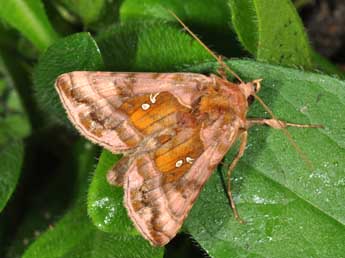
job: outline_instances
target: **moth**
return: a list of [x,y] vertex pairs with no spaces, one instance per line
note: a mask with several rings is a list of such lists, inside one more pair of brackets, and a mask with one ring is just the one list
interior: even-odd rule
[[[240,140],[240,147],[228,170],[228,184],[227,193],[236,218],[240,219],[231,193],[230,182],[231,173],[244,152],[248,136],[248,129],[255,124],[263,124],[282,129],[287,126],[312,127],[307,125],[291,124],[275,119],[247,118],[248,102],[260,90],[260,79],[245,83],[237,76],[239,83],[234,83],[227,80],[224,69],[233,73],[216,55],[211,52],[221,65],[220,75],[212,74],[208,76],[194,73],[138,73],[77,71],[60,75],[56,81],[56,89],[69,118],[81,134],[91,141],[114,153],[123,153],[122,159],[111,168],[107,175],[108,183],[124,187],[124,203],[130,218],[137,229],[153,246],[162,246],[168,243],[177,233],[206,181],[236,140]],[[203,44],[183,23],[179,20],[192,36]]]

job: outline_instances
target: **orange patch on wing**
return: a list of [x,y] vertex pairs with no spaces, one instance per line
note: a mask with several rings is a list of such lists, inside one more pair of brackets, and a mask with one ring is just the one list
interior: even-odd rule
[[188,112],[188,108],[182,106],[172,94],[165,92],[159,94],[156,98],[154,104],[150,99],[150,95],[146,95],[135,98],[130,101],[126,102],[121,105],[120,109],[124,111],[128,114],[133,125],[140,131],[145,134],[150,134],[159,129],[169,127],[176,124],[176,118],[175,114],[180,111]]
[[141,109],[141,105],[144,103],[149,103],[149,95],[141,95],[143,96],[138,96],[125,101],[118,109],[130,116],[139,109]]
[[180,138],[178,134],[173,138],[160,147],[155,153],[155,163],[158,169],[163,173],[168,173],[175,178],[175,176],[178,177],[185,172],[191,167],[191,164],[186,161],[187,157],[194,159],[198,157],[203,150],[203,146],[199,134],[199,130],[194,130],[193,134],[184,136]]

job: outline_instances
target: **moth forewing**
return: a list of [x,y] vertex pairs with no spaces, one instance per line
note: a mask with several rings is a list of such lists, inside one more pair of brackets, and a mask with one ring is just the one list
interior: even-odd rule
[[[147,73],[125,73],[103,72],[92,72],[80,71],[60,75],[56,81],[56,88],[70,120],[83,136],[107,149],[113,153],[121,153],[129,151],[138,147],[143,139],[143,135],[135,127],[130,125],[142,112],[152,113],[153,107],[159,105],[152,102],[154,94],[158,97],[157,93],[164,92],[172,94],[179,103],[186,107],[190,107],[200,96],[200,89],[205,88],[212,83],[212,79],[204,75],[188,73],[171,73],[167,74]],[[130,114],[134,109],[137,112],[131,116],[132,120],[129,120]],[[149,121],[140,120],[140,123]]]

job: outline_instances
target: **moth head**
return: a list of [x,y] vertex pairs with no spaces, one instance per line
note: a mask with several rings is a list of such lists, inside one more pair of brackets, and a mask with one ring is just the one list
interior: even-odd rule
[[254,93],[258,93],[260,91],[261,87],[261,83],[262,79],[257,79],[251,82],[253,85],[254,89]]
[[260,83],[262,79],[258,79],[251,82],[245,83],[241,83],[239,84],[239,88],[240,88],[242,92],[248,100],[251,99],[252,99],[253,95],[255,95],[258,91],[259,93],[260,87],[261,89],[261,85]]

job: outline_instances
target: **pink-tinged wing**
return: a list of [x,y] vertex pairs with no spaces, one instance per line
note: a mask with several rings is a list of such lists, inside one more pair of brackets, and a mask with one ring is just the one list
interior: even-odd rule
[[[150,99],[150,95],[143,95],[131,98],[124,102],[119,109],[121,111],[128,115],[130,123],[145,137],[140,143],[137,148],[123,158],[108,172],[107,177],[109,183],[115,185],[119,186],[123,185],[124,177],[126,172],[136,156],[141,153],[146,152],[150,152],[168,141],[174,136],[175,136],[179,128],[189,128],[188,130],[184,130],[184,133],[194,126],[200,128],[200,123],[191,112],[194,110],[180,104],[178,100],[171,94],[167,92],[162,92],[158,94],[151,95],[151,102]],[[147,109],[141,108],[142,103],[149,105]],[[178,143],[170,142],[170,144],[176,144]]]
[[159,148],[153,152],[141,155],[134,159],[129,167],[124,180],[125,198],[125,204],[129,214],[136,227],[151,244],[155,246],[162,246],[169,242],[177,233],[190,210],[193,204],[207,180],[216,166],[221,160],[235,140],[239,132],[238,121],[232,120],[229,124],[225,123],[230,121],[223,116],[215,122],[207,127],[203,126],[198,128],[185,128],[179,132]]
[[190,108],[194,102],[200,97],[201,91],[215,83],[212,78],[200,74],[184,73],[168,73],[164,74],[152,73],[124,73],[102,72],[72,72],[60,75],[56,81],[56,88],[59,94],[61,100],[67,112],[69,118],[80,132],[90,140],[104,147],[114,153],[118,153],[125,152],[137,147],[146,138],[147,134],[133,124],[134,117],[131,122],[129,111],[134,112],[134,108],[145,108],[144,104],[149,100],[152,94],[163,92],[173,95],[178,102],[186,108]]

